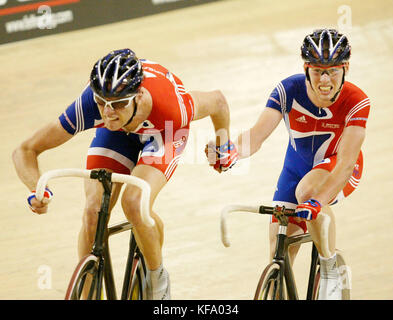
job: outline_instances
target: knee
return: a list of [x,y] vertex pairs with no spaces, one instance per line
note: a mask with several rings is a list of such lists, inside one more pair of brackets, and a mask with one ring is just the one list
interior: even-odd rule
[[295,195],[298,202],[298,203],[302,203],[310,199],[315,191],[313,186],[310,184],[306,184],[308,185],[298,185],[297,189],[296,187]]
[[139,191],[137,190],[133,189],[131,190],[123,193],[123,195],[121,201],[122,208],[126,217],[134,227],[138,225],[142,222],[141,217],[141,213],[140,206],[141,196]]
[[98,213],[100,209],[100,204],[94,201],[91,201],[87,200],[87,201],[84,212],[82,230],[85,235],[88,239],[93,239],[95,234],[97,224],[98,220]]
[[83,223],[85,227],[89,229],[94,228],[96,227],[98,220],[98,213],[100,209],[100,205],[98,203],[92,202],[86,204],[86,205],[84,213]]

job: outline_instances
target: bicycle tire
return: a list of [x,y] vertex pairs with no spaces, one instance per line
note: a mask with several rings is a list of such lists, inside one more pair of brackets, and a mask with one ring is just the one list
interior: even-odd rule
[[320,268],[319,264],[318,264],[316,272],[314,278],[314,284],[312,294],[312,300],[318,300],[319,291],[320,283]]
[[[74,271],[68,286],[66,293],[65,300],[82,300],[82,292],[85,287],[85,281],[88,274],[92,275],[92,280],[90,286],[89,293],[87,299],[92,300],[93,298],[97,299],[97,292],[95,292],[97,278],[99,259],[97,256],[90,254],[83,258],[79,263]],[[101,293],[100,296],[101,299]]]
[[145,273],[143,269],[143,265],[142,258],[136,257],[133,264],[133,269],[130,282],[131,282],[129,287],[130,289],[127,296],[127,300],[146,300],[146,284]]
[[[349,275],[349,280],[347,277],[345,282],[344,284],[343,278],[344,278],[342,274],[344,273],[348,276],[348,270],[343,255],[338,251],[336,251],[337,265],[340,275],[340,284],[342,287],[342,300],[350,300],[350,293],[351,285],[350,272]],[[312,300],[317,300],[318,298],[319,293],[320,277],[320,266],[318,265],[314,280],[314,285],[313,289]]]
[[[254,300],[284,300],[284,289],[282,286],[283,284],[280,278],[280,268],[282,268],[278,264],[273,262],[268,265],[263,271],[258,283],[256,291],[254,296]],[[280,298],[280,291],[282,292],[282,296]]]
[[[340,278],[341,278],[340,282],[342,286],[342,300],[350,300],[351,279],[351,275],[350,270],[347,265],[341,252],[337,251],[336,252],[337,260],[337,264],[340,274]],[[343,277],[344,279],[343,273],[345,273],[345,278],[346,280],[344,284]],[[341,271],[345,270],[344,271],[344,272]]]

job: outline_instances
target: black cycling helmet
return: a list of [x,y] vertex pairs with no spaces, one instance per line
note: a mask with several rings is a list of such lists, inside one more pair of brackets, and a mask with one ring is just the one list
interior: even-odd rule
[[[328,29],[319,29],[315,30],[304,38],[301,48],[301,55],[306,64],[333,66],[337,66],[349,61],[351,50],[347,37],[334,29]],[[341,84],[338,90],[330,101],[333,102],[337,99],[338,95],[341,91],[345,80],[345,69],[343,66],[343,74]],[[311,86],[312,90],[314,90],[311,83],[308,67],[306,67],[306,77]]]
[[110,52],[110,53],[95,63],[90,76],[90,85],[93,91],[100,96],[112,98],[113,97],[126,97],[136,93],[143,79],[143,75],[142,66],[140,61],[132,50],[128,49],[123,49]]
[[306,63],[322,65],[339,65],[349,60],[351,53],[351,49],[347,37],[334,29],[318,29],[305,37],[301,49],[301,56]]

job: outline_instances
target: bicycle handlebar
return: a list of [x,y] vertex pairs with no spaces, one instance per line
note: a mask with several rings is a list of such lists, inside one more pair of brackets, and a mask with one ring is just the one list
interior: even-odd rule
[[[225,247],[229,247],[230,243],[228,234],[227,221],[227,217],[229,213],[233,212],[254,213],[275,215],[275,208],[267,206],[260,206],[238,205],[230,205],[223,208],[221,214],[221,240]],[[295,216],[295,209],[288,209],[284,208],[283,215],[288,216]]]
[[[134,185],[140,188],[142,192],[141,199],[141,208],[142,222],[151,227],[155,225],[155,221],[151,218],[150,213],[150,185],[145,181],[137,177],[123,174],[111,173],[111,181],[114,182],[124,183]],[[93,170],[81,169],[55,169],[42,174],[37,184],[36,191],[36,196],[37,200],[41,201],[43,199],[46,185],[49,180],[54,178],[65,177],[73,177],[90,178],[91,172]]]
[[232,212],[236,212],[259,213],[259,206],[234,205],[230,205],[225,207],[224,207],[221,213],[221,240],[225,247],[229,247],[230,243],[228,234],[227,223],[226,218],[227,220],[227,215]]

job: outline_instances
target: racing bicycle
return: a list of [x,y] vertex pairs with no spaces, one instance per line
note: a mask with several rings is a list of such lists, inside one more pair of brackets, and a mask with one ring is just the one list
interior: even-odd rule
[[41,201],[47,184],[48,180],[61,177],[76,177],[92,179],[97,179],[102,185],[104,190],[102,196],[101,207],[99,212],[94,243],[91,252],[80,260],[71,277],[65,297],[66,300],[102,300],[105,296],[109,300],[116,300],[117,296],[111,260],[108,240],[110,236],[126,231],[130,231],[130,236],[129,247],[122,288],[121,297],[122,300],[144,300],[147,298],[146,289],[146,266],[144,258],[136,242],[132,229],[132,225],[127,221],[122,222],[108,227],[109,213],[109,206],[113,182],[125,183],[134,185],[140,188],[142,192],[141,201],[141,210],[143,222],[150,226],[154,226],[154,220],[150,217],[149,210],[150,186],[143,180],[133,176],[108,172],[104,170],[60,169],[46,172],[40,178],[37,184],[36,198]]
[[[297,289],[293,271],[289,260],[288,247],[313,242],[309,233],[288,237],[286,234],[288,223],[288,218],[295,215],[295,210],[277,206],[273,207],[269,206],[228,205],[222,210],[221,217],[221,239],[225,247],[230,247],[227,224],[227,216],[232,212],[245,212],[272,215],[278,219],[279,227],[274,257],[271,263],[266,266],[261,275],[254,295],[254,300],[299,300],[298,290]],[[311,258],[306,300],[314,300],[318,299],[320,279],[320,265],[318,251],[313,243],[311,253]],[[336,250],[338,269],[340,273],[340,282],[342,293],[342,300],[350,300],[350,271],[345,262],[342,253]]]

